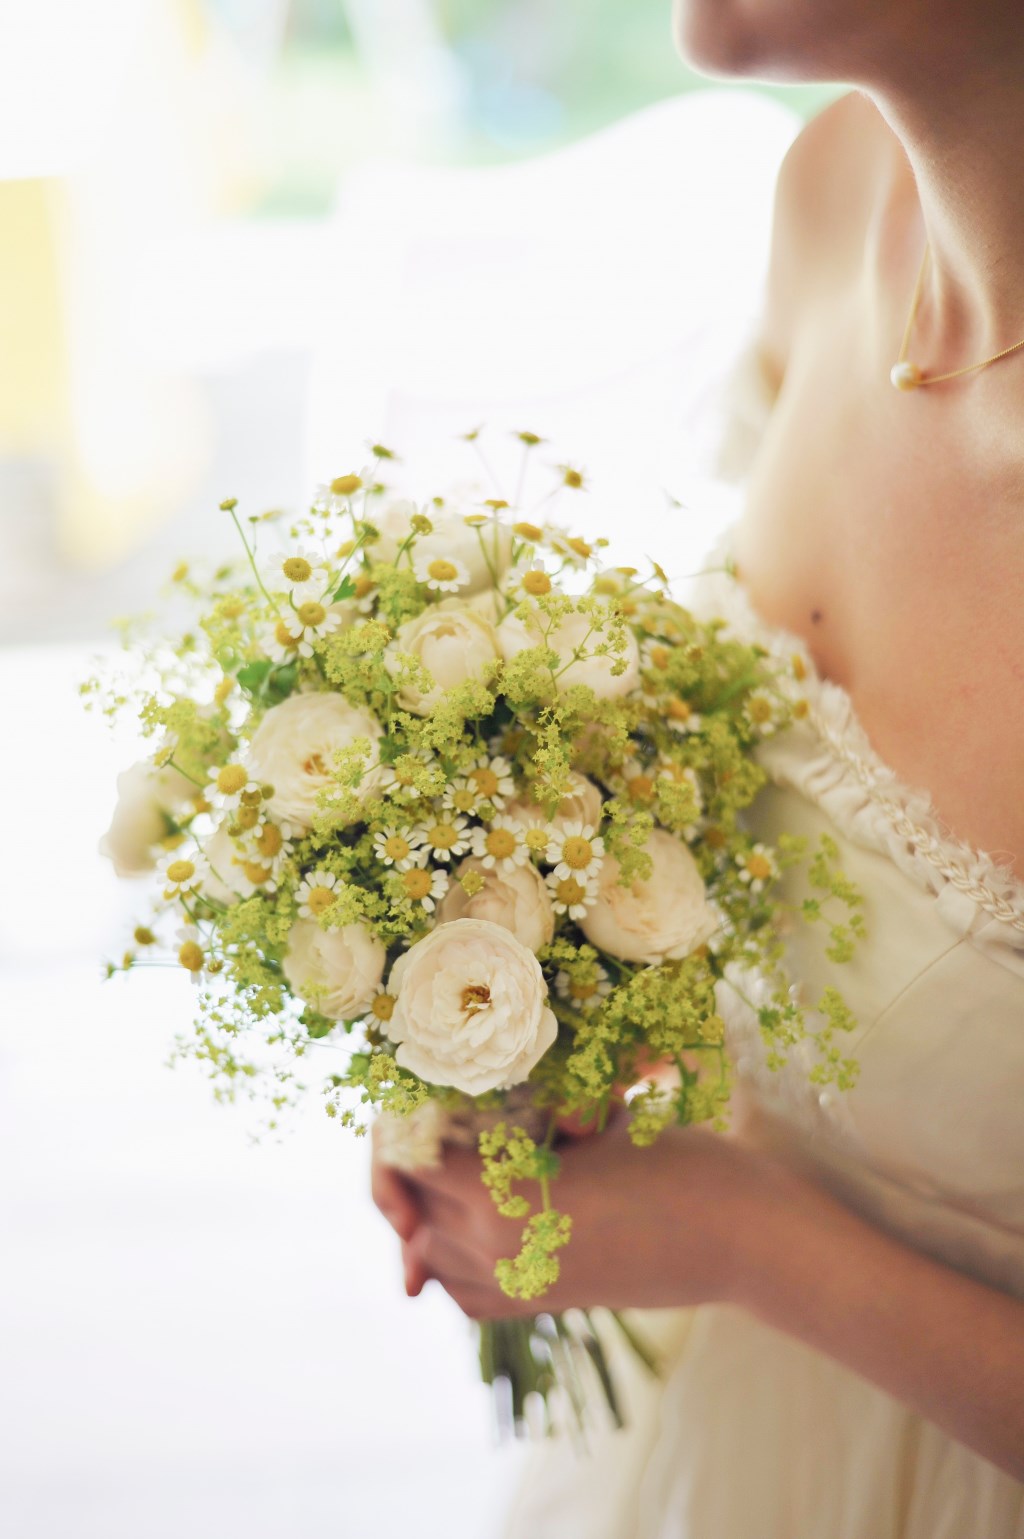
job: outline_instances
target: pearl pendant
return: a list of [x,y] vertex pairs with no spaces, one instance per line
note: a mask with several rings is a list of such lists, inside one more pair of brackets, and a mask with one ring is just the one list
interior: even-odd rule
[[917,365],[909,361],[902,361],[895,364],[892,368],[890,374],[890,380],[893,387],[900,391],[910,391],[916,388],[921,382],[922,377],[921,372]]

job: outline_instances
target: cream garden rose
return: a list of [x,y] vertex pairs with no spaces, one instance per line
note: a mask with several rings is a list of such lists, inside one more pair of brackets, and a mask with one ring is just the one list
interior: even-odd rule
[[410,948],[392,967],[388,990],[398,996],[387,1032],[397,1045],[397,1062],[431,1084],[453,1087],[473,1096],[522,1082],[556,1039],[557,1023],[547,1003],[547,987],[537,958],[503,926],[482,919],[462,918],[440,926]]
[[[376,746],[383,735],[381,725],[372,715],[349,704],[341,695],[329,692],[295,694],[266,712],[249,745],[248,766],[254,778],[272,786],[274,794],[267,805],[271,816],[308,830],[313,824],[319,792],[330,783],[335,754],[362,738],[369,739],[371,760],[376,758]],[[364,774],[360,789],[366,793],[374,784],[373,770]]]
[[443,923],[465,918],[485,920],[508,929],[530,952],[536,952],[553,939],[555,919],[550,897],[544,880],[531,864],[486,868],[478,858],[469,857],[460,864],[456,874],[458,879],[469,873],[475,873],[482,883],[478,892],[468,895],[458,880],[454,881],[438,907],[438,922]]
[[620,867],[615,857],[606,854],[600,872],[597,898],[579,923],[586,937],[594,946],[621,960],[649,964],[686,956],[711,938],[720,925],[719,917],[709,904],[699,869],[685,844],[664,830],[654,829],[644,846],[653,863],[649,879],[635,879],[627,886],[619,885]]
[[155,868],[153,849],[167,833],[167,818],[180,812],[197,790],[184,776],[171,767],[159,768],[149,761],[139,761],[117,776],[118,798],[110,826],[99,845],[99,852],[111,860],[119,878],[143,874]]
[[282,964],[286,979],[296,993],[324,1015],[335,1020],[351,1020],[366,1010],[380,989],[387,955],[385,945],[366,927],[357,923],[326,931],[314,920],[298,920],[291,927],[288,937],[288,950]]
[[421,690],[411,684],[405,684],[398,692],[397,701],[402,708],[418,715],[428,715],[446,691],[482,674],[500,658],[494,627],[482,616],[456,599],[443,601],[426,609],[423,613],[399,626],[390,655],[397,665],[396,653],[409,653],[424,665],[435,682],[432,688]]
[[600,825],[604,798],[600,790],[589,778],[571,771],[567,788],[551,817],[547,816],[543,807],[525,796],[512,802],[507,809],[508,815],[529,826],[541,827],[555,834],[563,832],[568,823],[580,823],[596,828]]
[[[638,645],[632,631],[627,627],[624,633],[624,648],[617,654],[573,656],[577,649],[588,655],[603,642],[600,633],[592,630],[593,617],[580,613],[571,613],[555,625],[547,638],[538,614],[527,622],[512,613],[503,620],[496,631],[503,658],[509,660],[525,649],[546,643],[559,657],[558,687],[563,689],[576,684],[588,686],[599,698],[618,699],[634,691],[640,677],[640,657]],[[613,673],[613,667],[619,658],[625,659],[625,669],[619,673]]]

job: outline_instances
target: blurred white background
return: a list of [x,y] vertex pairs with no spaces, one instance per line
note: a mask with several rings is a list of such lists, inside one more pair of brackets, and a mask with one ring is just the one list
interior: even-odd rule
[[365,1151],[313,1108],[282,1143],[252,1145],[249,1113],[217,1107],[196,1074],[163,1065],[190,1007],[188,982],[158,971],[101,985],[101,958],[121,951],[138,898],[94,853],[114,800],[114,777],[139,748],[83,712],[75,690],[114,615],[149,607],[179,557],[227,549],[232,536],[216,504],[233,494],[247,511],[302,504],[315,481],[358,466],[366,440],[390,442],[421,497],[478,469],[457,435],[486,421],[488,454],[509,494],[511,429],[529,428],[552,440],[537,455],[586,466],[595,495],[567,514],[627,559],[654,553],[677,575],[694,568],[736,501],[711,473],[725,386],[759,303],[775,169],[800,120],[767,94],[702,89],[671,55],[667,0],[566,0],[556,8],[507,0],[169,0],[12,0],[0,10],[0,680],[5,879],[0,888],[0,1533],[19,1539],[257,1539],[304,1535],[489,1539],[520,1461],[517,1449],[494,1450],[488,1400],[476,1383],[471,1331],[436,1290],[410,1305],[400,1290],[396,1245],[366,1201]]

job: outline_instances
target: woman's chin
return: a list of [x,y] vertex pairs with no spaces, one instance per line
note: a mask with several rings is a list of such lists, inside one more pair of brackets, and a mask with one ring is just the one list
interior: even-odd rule
[[792,17],[771,15],[779,7],[763,6],[761,15],[750,0],[673,0],[673,30],[677,49],[685,61],[698,72],[714,78],[754,78],[788,85],[831,78],[821,67],[822,60],[809,57],[813,40],[800,27],[786,24]]

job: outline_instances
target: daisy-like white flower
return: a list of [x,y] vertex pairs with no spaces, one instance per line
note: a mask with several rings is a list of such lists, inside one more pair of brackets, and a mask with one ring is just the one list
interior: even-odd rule
[[276,885],[282,870],[292,853],[296,832],[290,825],[264,821],[243,836],[241,843],[246,858],[262,867],[269,866],[272,879]]
[[298,656],[312,656],[312,645],[304,637],[304,629],[294,612],[288,611],[264,628],[260,636],[260,643],[264,652],[272,661],[284,663],[294,662]]
[[185,854],[178,850],[172,850],[160,864],[160,874],[164,885],[163,896],[167,899],[192,896],[198,892],[205,879],[207,868],[200,854],[196,850]]
[[459,776],[452,780],[446,787],[442,797],[442,807],[453,812],[467,815],[475,813],[481,803],[487,800],[471,783],[467,777]]
[[547,544],[551,550],[563,558],[567,565],[581,569],[595,554],[595,545],[565,530],[554,527],[548,527],[545,532]]
[[396,997],[384,989],[373,998],[367,1011],[356,1023],[366,1030],[387,1034],[387,1028],[394,1012]]
[[581,920],[596,900],[598,893],[598,885],[596,879],[589,882],[573,874],[560,879],[553,870],[547,874],[545,881],[551,895],[552,906],[556,914],[564,913],[571,919]]
[[552,581],[541,562],[533,561],[526,567],[517,569],[508,576],[507,587],[509,592],[527,598],[538,598],[548,595],[552,590]]
[[248,769],[237,761],[225,765],[212,767],[208,773],[208,784],[205,790],[207,800],[215,807],[233,811],[243,806],[259,806],[263,799],[260,785],[252,780]]
[[417,799],[421,795],[414,782],[414,766],[431,766],[434,762],[433,755],[426,749],[411,749],[398,757],[394,763],[379,766],[378,770],[380,791],[398,801],[409,801]]
[[282,584],[291,595],[293,604],[297,607],[306,600],[323,598],[331,583],[331,575],[321,555],[310,550],[302,549],[280,557],[276,563],[277,568],[276,581],[279,588]]
[[612,985],[607,972],[596,962],[589,970],[585,979],[573,976],[564,970],[559,970],[554,980],[556,992],[576,1009],[584,1013],[588,1013],[598,1008],[611,991]]
[[641,644],[641,657],[644,668],[656,673],[666,673],[671,660],[672,650],[662,639],[649,639]]
[[335,515],[347,512],[350,507],[352,497],[374,480],[373,469],[365,466],[360,472],[343,475],[335,478],[330,483],[321,483],[317,485],[313,501],[313,509],[318,512]]
[[485,826],[479,826],[474,829],[472,839],[472,851],[484,867],[489,869],[506,870],[528,863],[530,852],[525,837],[526,831],[522,824],[513,818],[500,815]]
[[749,852],[738,854],[736,860],[741,881],[748,885],[752,893],[760,893],[769,881],[774,880],[778,874],[778,868],[770,851],[761,843],[756,843]]
[[177,959],[179,964],[189,972],[193,985],[199,985],[202,981],[202,975],[207,963],[207,957],[202,942],[202,935],[196,926],[188,924],[180,927],[175,934],[178,942]]
[[700,731],[702,724],[702,718],[683,697],[674,696],[665,701],[659,701],[659,710],[663,712],[665,720],[672,730],[684,734]]
[[414,559],[414,573],[418,581],[434,591],[453,594],[470,583],[470,572],[465,563],[453,557],[424,552],[416,555]]
[[575,820],[566,823],[549,841],[545,859],[555,867],[553,875],[558,881],[572,877],[587,884],[595,880],[601,867],[605,851],[604,841],[595,831],[592,825]]
[[431,818],[415,826],[410,832],[410,840],[417,848],[429,851],[435,858],[446,861],[467,852],[472,836],[464,816],[442,812],[435,818]]
[[300,917],[308,919],[317,920],[330,908],[338,896],[339,878],[336,874],[321,869],[307,875],[296,889],[295,896]]
[[419,867],[408,870],[401,875],[401,883],[404,896],[414,903],[419,905],[429,913],[434,911],[438,901],[444,897],[450,885],[450,879],[447,873],[442,870]]
[[631,758],[622,764],[620,774],[625,793],[630,800],[636,804],[645,805],[653,800],[656,787],[656,778],[652,769],[646,766],[638,758]]
[[373,845],[376,856],[385,866],[393,866],[398,872],[404,872],[422,864],[428,856],[426,850],[416,844],[409,831],[390,826],[374,834]]
[[505,757],[498,754],[492,756],[484,755],[477,760],[466,776],[467,781],[480,797],[488,800],[499,812],[516,792],[511,765]]
[[744,714],[752,727],[763,736],[768,736],[775,731],[777,723],[777,711],[775,703],[769,695],[762,691],[754,691],[747,699],[744,708]]
[[330,634],[341,625],[342,615],[316,598],[307,598],[297,605],[290,614],[286,616],[285,623],[289,629],[299,634],[297,649],[299,655],[309,657],[313,656],[313,642]]

